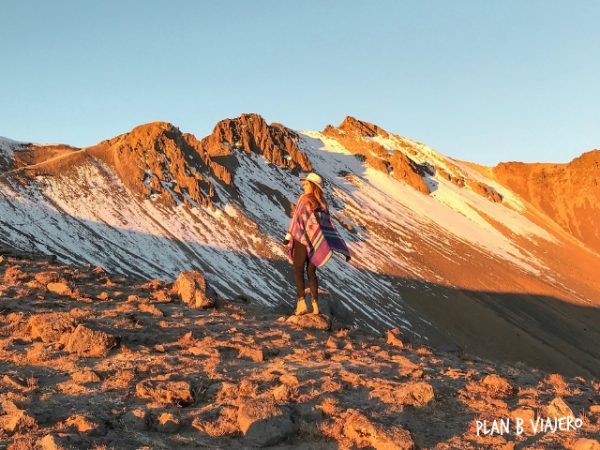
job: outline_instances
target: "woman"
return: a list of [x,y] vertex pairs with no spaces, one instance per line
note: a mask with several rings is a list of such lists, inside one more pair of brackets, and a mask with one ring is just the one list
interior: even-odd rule
[[298,199],[296,207],[283,243],[288,246],[288,259],[294,266],[297,297],[296,315],[306,314],[308,310],[305,298],[304,270],[306,269],[311,296],[312,314],[319,314],[318,297],[318,284],[316,269],[324,265],[332,255],[334,251],[342,254],[348,262],[351,258],[348,248],[343,240],[339,235],[330,217],[327,203],[324,198],[322,180],[320,176],[311,172],[304,178],[300,178],[304,192]]

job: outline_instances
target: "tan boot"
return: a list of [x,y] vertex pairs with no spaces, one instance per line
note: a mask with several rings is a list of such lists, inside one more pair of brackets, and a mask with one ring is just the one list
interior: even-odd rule
[[318,302],[316,299],[311,299],[312,310],[312,314],[318,315],[320,312]]
[[304,297],[300,297],[299,299],[298,297],[297,305],[294,314],[297,315],[302,315],[308,313],[308,310],[305,298]]

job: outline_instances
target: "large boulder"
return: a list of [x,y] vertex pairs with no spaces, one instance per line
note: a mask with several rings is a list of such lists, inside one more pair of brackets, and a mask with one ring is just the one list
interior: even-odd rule
[[250,399],[241,405],[238,411],[238,423],[243,433],[248,444],[258,447],[263,447],[277,444],[296,433],[297,429],[296,424],[292,421],[290,412],[286,409],[277,405],[272,397]]
[[183,302],[194,308],[205,308],[214,306],[214,301],[207,296],[207,286],[205,278],[200,272],[194,271],[189,271],[187,272],[181,272],[173,285],[172,293],[179,296]]

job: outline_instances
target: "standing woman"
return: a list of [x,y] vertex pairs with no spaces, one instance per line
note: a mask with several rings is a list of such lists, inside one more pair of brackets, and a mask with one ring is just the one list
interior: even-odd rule
[[305,284],[304,273],[306,268],[308,282],[311,294],[312,314],[319,314],[318,297],[318,281],[315,269],[324,265],[330,258],[334,251],[343,255],[348,262],[351,258],[350,253],[343,239],[339,236],[330,216],[327,203],[324,198],[322,179],[318,174],[310,172],[305,178],[300,178],[304,192],[299,198],[285,238],[283,242],[288,248],[288,259],[294,266],[297,295],[297,305],[294,314],[299,315],[306,314],[308,310],[305,298]]

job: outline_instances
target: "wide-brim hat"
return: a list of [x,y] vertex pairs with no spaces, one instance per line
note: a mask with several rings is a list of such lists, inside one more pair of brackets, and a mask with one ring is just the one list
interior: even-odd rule
[[322,179],[319,175],[313,172],[310,172],[309,174],[304,177],[300,177],[300,181],[306,180],[309,181],[313,183],[322,190],[323,190],[323,186]]

